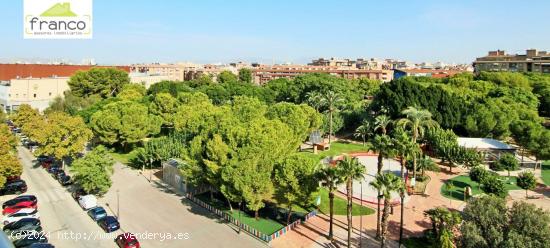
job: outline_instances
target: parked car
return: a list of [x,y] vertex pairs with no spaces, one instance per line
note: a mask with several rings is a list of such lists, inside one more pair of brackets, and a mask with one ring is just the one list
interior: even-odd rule
[[130,233],[123,233],[125,234],[118,235],[115,240],[116,244],[121,248],[140,248],[140,244],[134,234]]
[[72,181],[70,176],[65,174],[58,177],[58,179],[59,183],[63,186],[66,186],[72,184]]
[[17,212],[4,216],[3,221],[2,221],[4,225],[6,225],[10,223],[18,221],[24,218],[35,218],[39,219],[39,214],[37,209],[31,208],[24,208],[26,209],[21,209]]
[[107,216],[107,213],[103,207],[99,206],[98,206],[94,208],[93,208],[88,211],[88,215],[95,221],[98,221],[102,219]]
[[93,208],[97,206],[97,200],[95,196],[93,195],[83,195],[85,196],[80,196],[78,200],[79,204],[84,210],[88,210]]
[[41,226],[41,223],[39,219],[33,218],[23,218],[21,219],[4,226],[3,229],[4,232],[8,232],[20,229],[26,226]]
[[115,217],[111,216],[107,216],[102,219],[98,221],[99,225],[104,231],[108,233],[118,230],[120,227],[118,220]]
[[57,180],[59,180],[59,178],[66,175],[65,171],[60,169],[56,171],[57,172],[52,173],[52,176]]
[[78,200],[80,197],[88,194],[85,190],[81,188],[78,188],[71,193],[71,194],[73,198],[74,199],[78,201]]
[[18,179],[20,180],[16,180],[9,182],[6,183],[3,188],[0,189],[0,195],[15,194],[19,194],[23,193],[27,191],[27,186],[25,181]]
[[47,168],[48,173],[53,174],[54,174],[61,170],[61,167],[57,165],[53,165],[53,164]]
[[35,243],[31,245],[26,248],[55,248],[54,246],[48,243]]
[[31,234],[15,241],[13,243],[16,248],[28,247],[34,244],[41,243],[47,243],[48,241],[45,235],[39,234]]
[[8,206],[2,210],[2,215],[5,215],[17,212],[18,211],[21,209],[28,208],[32,208],[36,209],[37,207],[37,203],[32,201],[23,201],[11,206]]
[[35,225],[27,224],[29,225],[25,225],[20,228],[12,230],[6,231],[5,232],[11,237],[20,237],[28,235],[40,235],[43,230],[43,228],[39,225]]
[[36,196],[32,195],[22,195],[7,201],[3,203],[2,207],[3,209],[9,206],[13,206],[16,205],[21,202],[30,201],[36,203],[38,202]]

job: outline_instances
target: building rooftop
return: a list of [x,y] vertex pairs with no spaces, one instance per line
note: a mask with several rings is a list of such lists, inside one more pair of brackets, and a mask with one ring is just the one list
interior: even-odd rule
[[493,139],[487,138],[472,138],[458,137],[458,145],[466,148],[477,149],[498,150],[515,150],[515,148],[501,141]]

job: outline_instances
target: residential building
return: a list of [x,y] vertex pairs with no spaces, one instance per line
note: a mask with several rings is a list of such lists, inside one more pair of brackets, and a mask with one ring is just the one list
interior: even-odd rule
[[508,72],[531,72],[550,73],[550,53],[545,51],[538,51],[535,49],[528,49],[525,54],[507,54],[504,50],[490,51],[487,56],[477,58],[473,64],[476,73],[484,71],[492,71],[497,72],[501,71]]
[[338,66],[316,66],[306,65],[308,66],[300,65],[265,65],[252,69],[254,77],[254,82],[261,85],[267,83],[268,81],[280,78],[293,78],[299,75],[310,73],[324,73],[349,79],[353,79],[366,78],[378,80],[385,82],[390,82],[393,78],[393,73],[389,70],[374,70],[350,68],[342,68]]
[[0,81],[5,81],[13,79],[24,78],[39,78],[62,77],[68,77],[72,76],[75,72],[80,71],[86,71],[97,66],[98,68],[113,67],[130,73],[130,67],[126,66],[103,66],[81,65],[68,65],[60,64],[62,65],[52,64],[0,64]]
[[145,88],[149,88],[152,85],[159,82],[164,81],[171,81],[171,77],[163,75],[143,73],[131,72],[129,75],[131,83],[135,83],[143,85]]
[[20,105],[27,104],[41,111],[45,110],[49,105],[50,102],[56,97],[61,96],[62,98],[64,92],[69,89],[67,82],[70,79],[67,77],[56,77],[52,78],[37,78],[15,79],[0,82],[0,107],[8,113],[12,111],[17,110]]
[[395,69],[394,72],[393,78],[397,79],[403,77],[410,76],[415,77],[419,77],[444,78],[449,77],[459,73],[470,73],[469,71],[461,70],[452,70],[430,69]]

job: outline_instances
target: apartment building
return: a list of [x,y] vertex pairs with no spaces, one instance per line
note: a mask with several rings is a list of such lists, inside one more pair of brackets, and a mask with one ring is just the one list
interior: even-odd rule
[[67,83],[69,79],[68,77],[57,77],[55,78],[38,78],[16,79],[0,82],[0,107],[8,113],[12,111],[17,110],[20,105],[27,104],[41,111],[45,110],[49,105],[49,104],[55,97],[62,96],[64,92],[70,89]]
[[393,73],[389,70],[374,70],[350,68],[343,68],[339,66],[333,66],[289,65],[272,65],[267,66],[265,65],[252,69],[255,83],[262,85],[271,80],[282,78],[286,78],[290,79],[302,74],[313,73],[324,73],[349,79],[353,79],[366,78],[378,80],[385,82],[391,81],[393,78]]
[[421,77],[442,78],[450,77],[452,76],[461,73],[471,73],[470,71],[464,70],[454,70],[434,69],[396,69],[395,71],[394,69],[394,74],[393,78],[396,79],[403,77],[409,76],[414,77]]
[[492,71],[497,72],[501,71],[508,72],[529,72],[550,73],[550,53],[545,51],[538,51],[535,49],[528,49],[525,54],[507,54],[504,50],[490,51],[487,56],[477,58],[473,64],[476,73],[484,71]]

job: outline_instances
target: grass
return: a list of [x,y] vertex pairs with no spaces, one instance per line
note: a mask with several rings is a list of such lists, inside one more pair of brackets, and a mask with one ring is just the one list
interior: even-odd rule
[[[334,215],[347,215],[347,203],[346,199],[341,198],[335,195],[334,202]],[[321,204],[318,209],[323,213],[329,215],[329,203],[328,190],[323,188],[320,190],[321,198]],[[357,216],[361,214],[366,215],[374,214],[375,210],[365,206],[361,207],[359,204],[353,203],[352,214],[353,216]]]
[[543,162],[542,167],[542,179],[545,184],[545,185],[550,186],[550,160],[548,161]]
[[[469,186],[472,190],[472,194],[475,195],[482,193],[479,183],[472,181],[468,175],[462,175],[453,178],[449,180],[454,186],[450,192],[445,188],[446,186],[442,184],[441,190],[441,194],[446,197],[451,199],[463,201],[464,194],[465,188]],[[505,187],[506,191],[513,190],[517,190],[522,188],[518,187],[516,182],[517,178],[515,177],[511,177],[510,180],[505,182]],[[506,176],[501,178],[507,178]],[[512,184],[508,183],[512,181]]]
[[313,150],[302,151],[305,153],[310,154],[311,157],[317,158],[320,160],[326,157],[340,155],[344,153],[355,152],[368,151],[368,144],[364,146],[361,144],[350,143],[337,141],[331,143],[331,147],[329,150],[325,151],[319,151],[318,154],[313,154]]
[[433,244],[425,237],[412,237],[410,238],[404,238],[403,241],[403,245],[407,248],[420,248],[431,247]]
[[130,153],[125,153],[117,151],[110,151],[109,153],[113,158],[115,160],[123,164],[128,164],[129,162],[130,157]]

